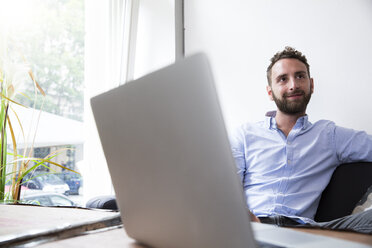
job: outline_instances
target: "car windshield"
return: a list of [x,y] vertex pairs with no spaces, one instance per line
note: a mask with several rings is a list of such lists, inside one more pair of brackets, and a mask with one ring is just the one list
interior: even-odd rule
[[53,174],[44,174],[46,175],[37,176],[34,178],[42,183],[57,185],[60,184],[64,184],[64,183],[60,178]]

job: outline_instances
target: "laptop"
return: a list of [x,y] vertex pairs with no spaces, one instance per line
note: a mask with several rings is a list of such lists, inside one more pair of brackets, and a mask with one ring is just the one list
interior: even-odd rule
[[260,242],[285,247],[367,247],[360,244],[300,232],[265,224],[251,223],[244,193],[235,166],[209,62],[205,54],[196,54],[150,74],[92,98],[91,105],[115,191],[125,230],[129,236],[141,243],[154,247],[212,247],[216,248],[257,247]]

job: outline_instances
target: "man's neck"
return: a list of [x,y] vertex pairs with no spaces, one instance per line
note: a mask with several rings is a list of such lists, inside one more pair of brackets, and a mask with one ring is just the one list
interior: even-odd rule
[[275,118],[277,125],[277,127],[285,134],[286,138],[299,118],[305,115],[305,112],[296,114],[288,114],[284,113],[279,110],[278,109]]

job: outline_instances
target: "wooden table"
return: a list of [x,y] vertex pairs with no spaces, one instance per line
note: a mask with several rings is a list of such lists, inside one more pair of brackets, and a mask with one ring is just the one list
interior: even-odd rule
[[[17,244],[25,244],[29,247],[35,246],[44,248],[51,247],[51,241],[54,248],[64,247],[95,248],[101,247],[124,248],[144,248],[132,239],[128,237],[120,222],[120,216],[118,212],[87,209],[75,208],[58,208],[15,205],[0,205],[0,247],[5,247]],[[362,243],[372,245],[372,235],[367,235],[354,233],[303,228],[292,228],[294,230],[318,234]]]
[[303,228],[290,228],[297,231],[301,231],[309,233],[321,235],[331,237],[357,242],[369,245],[372,247],[372,235],[342,231],[324,230],[319,229]]

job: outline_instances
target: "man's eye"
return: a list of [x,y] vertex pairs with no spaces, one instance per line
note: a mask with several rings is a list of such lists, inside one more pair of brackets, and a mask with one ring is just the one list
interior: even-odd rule
[[284,77],[282,77],[278,80],[281,82],[285,81],[287,79]]
[[306,77],[304,76],[306,75],[300,74],[296,77],[302,79]]

